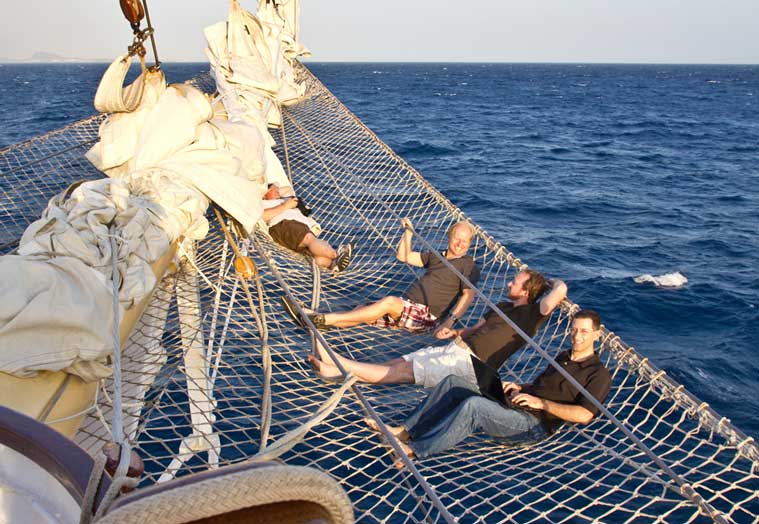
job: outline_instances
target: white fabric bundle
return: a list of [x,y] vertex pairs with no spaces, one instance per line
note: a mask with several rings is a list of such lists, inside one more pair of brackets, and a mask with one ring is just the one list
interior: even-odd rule
[[110,223],[116,224],[118,240],[119,300],[126,309],[152,290],[156,282],[150,264],[164,254],[172,241],[161,228],[161,219],[165,214],[163,208],[157,204],[131,194],[127,184],[118,180],[103,179],[84,183],[67,190],[50,201],[41,218],[31,224],[23,234],[18,251],[19,255],[51,258],[62,257],[71,257],[102,273],[107,280],[111,281],[112,257],[109,230]]
[[[187,85],[172,85],[167,87],[161,74],[160,78],[147,81],[142,103],[135,112],[112,115],[101,126],[101,139],[86,155],[92,163],[112,177],[129,179],[131,185],[144,172],[159,169],[167,172],[167,176],[176,181],[182,180],[188,189],[200,191],[240,222],[250,232],[262,214],[260,203],[266,162],[263,141],[257,130],[249,126],[232,124],[221,118],[215,118],[209,99],[197,89]],[[207,203],[193,219],[203,223]]]
[[279,16],[274,7],[264,2],[260,2],[258,18],[242,8],[236,0],[231,0],[228,22],[220,22],[205,29],[207,44],[206,53],[223,103],[230,121],[243,121],[258,129],[266,142],[265,154],[266,160],[265,182],[285,186],[290,184],[282,166],[271,149],[274,142],[268,132],[268,125],[281,125],[281,119],[276,103],[287,103],[298,99],[304,95],[305,87],[294,82],[293,61],[298,55],[308,52],[296,42],[292,33],[286,29],[292,26]]
[[19,376],[34,376],[37,370],[67,370],[89,379],[108,375],[109,371],[99,364],[85,365],[83,361],[96,361],[110,355],[113,345],[110,335],[113,322],[112,296],[102,274],[75,258],[65,257],[46,259],[8,255],[0,258],[0,289],[3,299],[0,303],[0,370]]

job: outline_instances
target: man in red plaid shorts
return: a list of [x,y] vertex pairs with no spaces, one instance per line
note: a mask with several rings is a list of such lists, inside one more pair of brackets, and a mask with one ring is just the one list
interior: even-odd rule
[[[399,243],[396,254],[397,259],[413,266],[426,268],[425,274],[412,285],[404,297],[388,296],[374,303],[346,312],[324,313],[314,312],[308,315],[310,319],[318,329],[342,328],[365,324],[404,329],[413,332],[424,332],[449,328],[462,316],[473,301],[474,293],[435,253],[411,251],[413,228],[410,219],[404,218],[401,223],[405,230]],[[448,247],[441,255],[476,287],[481,270],[468,253],[474,231],[467,222],[459,222],[448,229]],[[296,307],[285,297],[283,301],[286,310],[296,321],[300,322]]]

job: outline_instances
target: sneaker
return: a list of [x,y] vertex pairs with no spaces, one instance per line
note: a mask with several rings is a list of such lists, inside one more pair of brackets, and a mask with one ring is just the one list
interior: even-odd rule
[[[308,330],[308,326],[300,315],[295,303],[286,296],[282,296],[281,300],[283,307],[286,312],[293,320],[296,324]],[[308,308],[302,307],[307,316],[318,330],[325,331],[332,329],[332,326],[326,326],[324,316]]]
[[295,304],[286,296],[282,296],[281,301],[286,312],[293,320],[296,324],[300,326],[305,328],[306,326],[300,316],[298,309]]
[[353,244],[349,242],[349,243],[341,245],[338,249],[336,258],[334,263],[333,272],[338,273],[343,271],[347,268],[351,261],[353,250]]
[[310,313],[312,314],[307,314],[308,318],[319,331],[327,331],[332,329],[332,326],[326,325],[324,315],[319,313]]

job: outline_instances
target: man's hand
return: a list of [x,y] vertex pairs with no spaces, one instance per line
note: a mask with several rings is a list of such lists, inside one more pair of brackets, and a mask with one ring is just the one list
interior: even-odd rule
[[459,331],[448,326],[447,327],[444,322],[440,327],[438,327],[434,334],[437,339],[448,339],[453,338],[459,335]]
[[293,209],[298,207],[298,202],[297,198],[292,197],[287,199],[283,202],[283,206],[284,204],[286,210]]
[[407,218],[402,218],[400,221],[402,226],[404,227],[404,231],[401,237],[396,253],[396,258],[400,261],[416,267],[423,267],[424,265],[420,253],[412,250],[413,229],[409,229],[413,227],[411,221]]
[[522,387],[518,384],[511,382],[503,382],[503,390],[505,395],[510,398],[511,396],[520,392]]
[[534,409],[541,410],[545,409],[545,405],[544,400],[538,397],[524,393],[519,393],[511,397],[511,403],[515,405],[524,408],[530,408]]

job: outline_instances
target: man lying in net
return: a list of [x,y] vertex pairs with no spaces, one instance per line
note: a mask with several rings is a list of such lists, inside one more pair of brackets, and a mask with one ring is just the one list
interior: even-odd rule
[[[369,383],[413,383],[428,387],[434,387],[448,375],[456,375],[472,383],[477,383],[472,360],[473,355],[497,371],[513,354],[525,346],[525,340],[499,314],[489,310],[478,323],[470,328],[461,329],[443,328],[436,333],[437,338],[453,340],[444,346],[429,346],[381,364],[360,362],[337,355],[342,366],[360,380]],[[551,280],[551,291],[547,292],[548,284],[544,276],[535,270],[526,269],[516,275],[508,285],[508,300],[497,304],[498,308],[531,338],[560,302],[566,297],[567,287],[561,280]],[[310,362],[319,375],[327,379],[336,378],[342,375],[322,346],[317,343],[318,357],[309,356]]]
[[[413,411],[402,425],[388,428],[400,442],[402,448],[409,456],[422,458],[450,449],[478,430],[510,445],[525,444],[539,441],[551,434],[564,422],[587,424],[599,413],[597,408],[550,364],[531,384],[502,383],[502,387],[507,401],[505,405],[482,396],[477,386],[462,378],[452,375],[444,379]],[[611,376],[594,351],[594,342],[600,337],[600,317],[590,309],[575,314],[571,331],[571,350],[559,354],[554,360],[601,404],[605,401],[611,386]],[[370,419],[365,419],[370,428],[378,430],[376,423]]]
[[267,192],[263,195],[263,220],[267,223],[271,237],[275,242],[296,252],[312,256],[320,267],[337,272],[343,271],[349,265],[352,255],[353,245],[349,243],[340,246],[338,250],[334,250],[329,243],[316,237],[312,231],[312,227],[319,227],[314,220],[309,218],[312,211],[304,206],[302,199],[291,197],[283,198],[280,192],[280,187],[275,184],[269,184]]
[[[346,312],[323,313],[311,312],[308,316],[318,329],[353,327],[360,324],[371,324],[382,327],[399,328],[418,333],[449,328],[466,312],[474,297],[474,292],[445,264],[432,252],[418,252],[411,249],[413,227],[410,219],[402,219],[401,224],[405,229],[397,248],[396,257],[401,261],[413,266],[426,268],[424,275],[412,284],[404,297],[388,296],[374,303]],[[480,269],[468,253],[474,232],[471,226],[465,222],[459,222],[449,228],[447,249],[441,253],[443,257],[475,286],[480,278]],[[296,322],[301,322],[295,305],[284,296],[283,301],[285,309]]]

